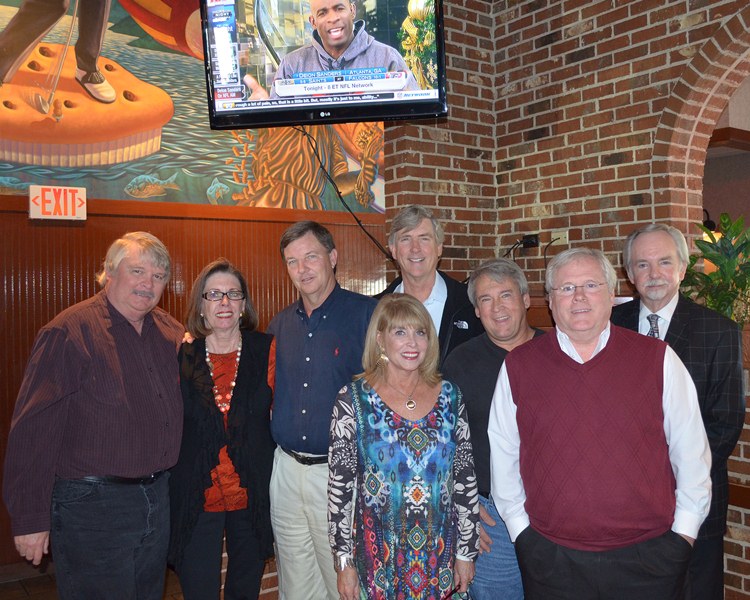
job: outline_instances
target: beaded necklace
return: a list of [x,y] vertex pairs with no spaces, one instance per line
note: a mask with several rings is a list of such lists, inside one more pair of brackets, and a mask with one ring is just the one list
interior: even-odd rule
[[[237,348],[237,352],[235,360],[235,369],[233,378],[230,384],[229,392],[226,394],[221,394],[215,382],[213,388],[214,397],[218,408],[224,415],[229,411],[234,390],[238,374],[242,345],[242,339],[240,338]],[[205,359],[213,382],[214,379],[214,367],[209,355],[208,344],[206,344]]]

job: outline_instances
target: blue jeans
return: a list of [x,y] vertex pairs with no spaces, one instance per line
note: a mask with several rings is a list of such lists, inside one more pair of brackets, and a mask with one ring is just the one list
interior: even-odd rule
[[88,482],[84,480],[57,480],[53,489],[50,539],[53,554],[59,599],[65,600],[161,600],[163,594],[169,529],[168,472],[148,485]]
[[489,553],[482,553],[477,559],[475,564],[476,570],[475,576],[469,591],[472,600],[495,600],[499,598],[506,600],[523,600],[524,596],[522,581],[514,547],[510,540],[509,534],[491,499],[480,496],[479,500],[490,516],[497,524],[493,527],[489,527],[482,521],[481,526],[489,535],[493,542]]

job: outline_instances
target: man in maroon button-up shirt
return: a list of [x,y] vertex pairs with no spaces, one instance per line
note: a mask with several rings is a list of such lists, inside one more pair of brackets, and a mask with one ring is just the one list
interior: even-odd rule
[[162,598],[169,524],[167,475],[161,473],[176,463],[183,422],[176,355],[184,327],[157,306],[169,278],[171,262],[166,247],[149,233],[134,232],[112,243],[98,281],[105,288],[98,294],[63,311],[38,332],[18,396],[8,441],[2,494],[11,517],[16,548],[22,556],[36,564],[53,548],[59,598]]

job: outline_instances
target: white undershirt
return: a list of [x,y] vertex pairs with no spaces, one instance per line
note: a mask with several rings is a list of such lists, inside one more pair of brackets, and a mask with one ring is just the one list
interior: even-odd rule
[[[437,333],[439,333],[444,309],[447,298],[447,287],[445,282],[439,274],[435,271],[435,282],[429,296],[423,303],[431,317]],[[393,291],[397,293],[405,293],[403,281]]]

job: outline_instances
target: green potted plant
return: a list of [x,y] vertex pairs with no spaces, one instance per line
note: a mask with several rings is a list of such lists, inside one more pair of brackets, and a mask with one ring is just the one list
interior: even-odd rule
[[[733,222],[727,213],[721,213],[717,232],[712,231],[703,225],[698,225],[704,234],[704,239],[696,240],[695,244],[700,253],[691,256],[681,288],[686,295],[712,309],[734,320],[742,327],[750,320],[750,229],[745,228],[743,216]],[[696,265],[700,259],[704,259],[703,270],[699,270]]]

